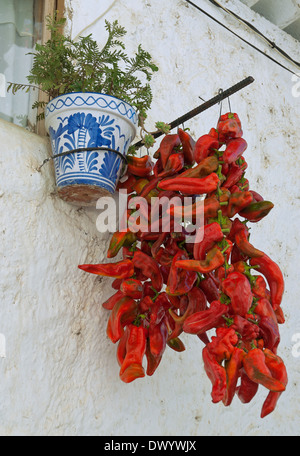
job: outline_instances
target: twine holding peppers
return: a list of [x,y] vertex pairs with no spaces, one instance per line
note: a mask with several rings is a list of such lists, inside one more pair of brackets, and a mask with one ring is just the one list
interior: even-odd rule
[[[145,219],[150,213],[150,197],[163,198],[205,195],[204,204],[193,202],[184,212],[196,218],[198,211],[203,211],[204,218],[203,237],[196,237],[194,243],[189,242],[185,230],[178,230],[177,215],[182,213],[182,206],[168,208],[168,217],[171,221],[169,232],[165,228],[166,214],[162,214],[156,225],[156,230],[131,232],[129,221],[133,210],[126,210],[127,230],[114,232],[106,256],[113,259],[121,250],[124,258],[118,262],[93,265],[79,265],[80,269],[95,274],[114,277],[112,286],[115,292],[102,306],[110,312],[106,334],[117,347],[117,358],[120,368],[120,378],[125,384],[156,372],[167,347],[179,352],[186,349],[179,335],[185,333],[198,337],[203,345],[202,354],[204,369],[212,385],[211,396],[214,403],[222,402],[228,407],[236,395],[243,404],[253,400],[260,384],[269,391],[262,406],[261,417],[268,415],[275,409],[278,399],[286,387],[288,379],[284,363],[277,353],[280,340],[279,327],[285,321],[281,305],[284,288],[283,275],[278,265],[265,253],[250,244],[248,223],[257,223],[269,213],[274,205],[254,191],[245,177],[247,166],[244,156],[247,147],[238,115],[230,112],[221,116],[217,126],[195,141],[188,132],[178,128],[177,134],[166,134],[154,156],[155,163],[148,157],[131,157],[128,161],[127,180],[118,186],[126,189],[131,198],[138,195],[146,199],[148,206],[144,211]],[[215,329],[215,335],[206,334]]]

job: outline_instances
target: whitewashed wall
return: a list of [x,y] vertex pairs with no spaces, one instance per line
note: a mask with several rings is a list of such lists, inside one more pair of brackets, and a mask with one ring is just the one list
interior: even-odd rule
[[[66,0],[71,36],[92,33],[99,42],[105,42],[104,19],[118,20],[129,31],[126,37],[129,53],[134,51],[139,43],[151,53],[160,70],[153,79],[153,103],[147,126],[152,129],[156,120],[171,121],[201,103],[200,96],[206,100],[215,95],[220,88],[225,89],[250,75],[256,79],[254,83],[231,98],[232,109],[240,115],[248,148],[245,157],[248,163],[247,176],[253,189],[274,202],[275,207],[268,217],[252,227],[251,241],[278,262],[285,276],[286,286],[283,302],[286,324],[280,326],[282,338],[278,353],[285,360],[289,375],[289,384],[274,413],[260,420],[260,409],[267,392],[263,387],[249,405],[242,405],[236,397],[229,408],[211,402],[211,385],[204,371],[201,356],[201,343],[193,337],[183,337],[187,350],[180,354],[167,350],[159,368],[154,375],[126,385],[119,380],[114,346],[106,337],[107,312],[100,305],[110,294],[110,279],[101,279],[78,270],[77,264],[104,260],[110,235],[100,235],[96,229],[97,210],[91,209],[77,209],[56,198],[52,165],[48,162],[39,173],[36,169],[49,152],[47,140],[5,122],[0,121],[1,165],[0,196],[1,228],[0,260],[1,264],[0,287],[1,316],[0,331],[6,338],[6,358],[0,358],[0,435],[200,436],[205,435],[299,435],[299,389],[300,357],[292,337],[300,333],[299,282],[298,263],[300,255],[299,240],[300,191],[299,186],[299,91],[292,80],[292,75],[262,56],[183,1],[179,0],[85,0]],[[224,1],[225,5],[249,20],[299,61],[299,43],[237,1]],[[284,64],[289,64],[246,29],[204,0],[195,0],[197,4]],[[196,139],[215,125],[220,111],[218,105],[187,123]]]

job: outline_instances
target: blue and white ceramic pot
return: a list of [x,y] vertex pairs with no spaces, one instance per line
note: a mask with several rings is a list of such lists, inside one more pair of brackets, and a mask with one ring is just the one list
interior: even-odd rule
[[[125,156],[131,143],[135,137],[138,119],[136,111],[127,103],[117,98],[102,93],[68,93],[52,99],[47,105],[45,112],[45,124],[50,136],[53,156],[78,149],[88,149],[88,151],[73,152],[54,158],[54,162],[57,190],[60,197],[67,202],[82,206],[93,206],[99,197],[108,195],[114,192],[122,171],[124,162],[120,154]],[[118,152],[97,150],[92,150],[99,147],[112,149]]]

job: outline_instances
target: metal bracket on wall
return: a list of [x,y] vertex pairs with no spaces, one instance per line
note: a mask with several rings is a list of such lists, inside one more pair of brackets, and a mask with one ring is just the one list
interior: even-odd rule
[[[175,128],[199,114],[222,101],[237,92],[254,82],[254,79],[251,75],[231,87],[223,91],[219,91],[218,95],[205,102],[182,116],[173,121],[169,123],[171,130]],[[156,138],[164,134],[161,130],[151,133],[155,139]],[[137,149],[143,146],[143,140],[141,140],[136,143],[132,145]]]

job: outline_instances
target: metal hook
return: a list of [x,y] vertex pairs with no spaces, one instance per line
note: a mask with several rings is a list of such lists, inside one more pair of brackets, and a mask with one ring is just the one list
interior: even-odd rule
[[[219,119],[220,119],[222,111],[223,100],[222,100],[219,102],[220,106]],[[221,95],[223,93],[223,89],[221,87],[218,92],[218,95]]]
[[231,107],[230,98],[228,95],[228,100],[229,110],[230,114],[232,112]]
[[[231,109],[230,97],[228,95],[227,100],[228,100],[229,112],[232,112]],[[221,117],[222,109],[222,101],[224,100],[222,100],[219,102],[220,106],[220,113],[219,118]],[[223,89],[220,88],[218,92],[218,95],[220,95],[224,92]]]

